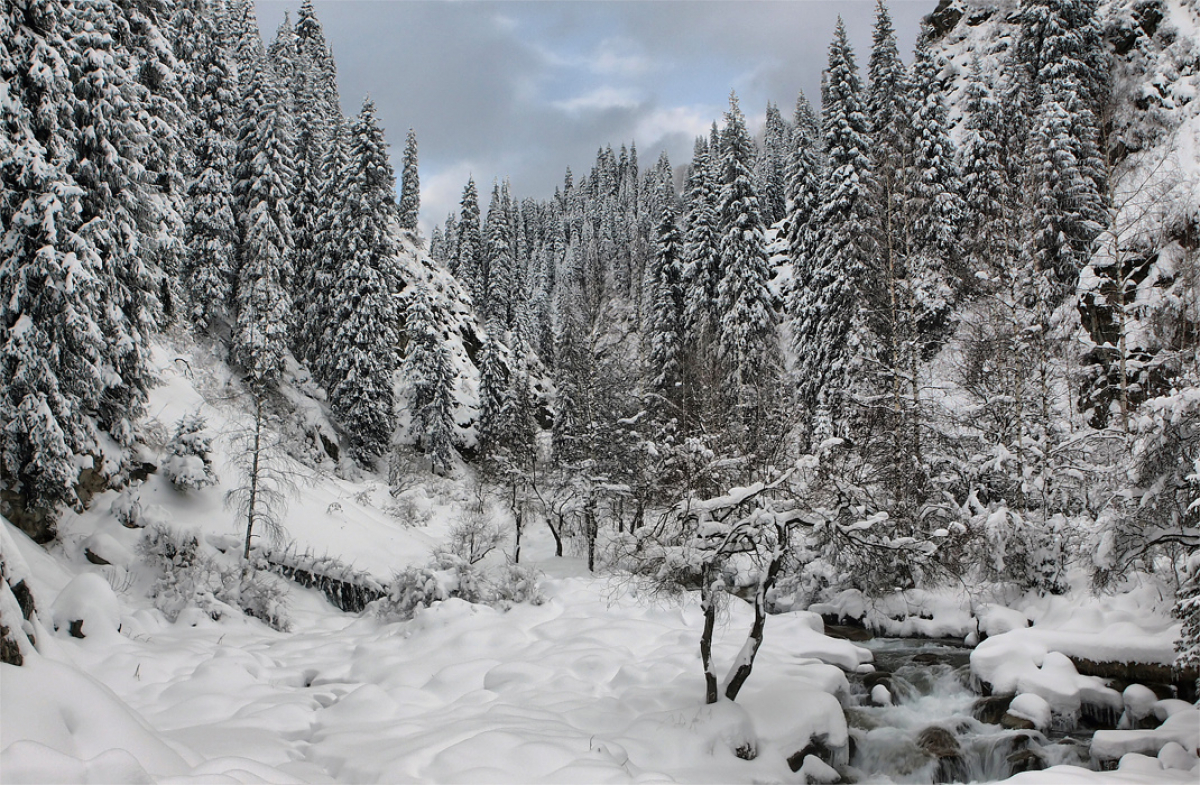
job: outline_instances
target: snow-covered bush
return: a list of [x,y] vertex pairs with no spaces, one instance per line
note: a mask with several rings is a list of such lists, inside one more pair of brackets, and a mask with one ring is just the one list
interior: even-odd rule
[[194,490],[216,483],[212,459],[212,437],[206,433],[206,419],[197,414],[187,414],[179,419],[170,442],[167,446],[168,453],[163,462],[162,469],[165,476],[178,488],[186,490]]
[[286,588],[280,579],[257,565],[244,563],[232,556],[226,556],[200,540],[199,533],[174,530],[168,526],[157,525],[148,527],[139,545],[139,551],[147,564],[158,573],[151,594],[155,606],[174,622],[185,608],[198,607],[216,621],[234,608],[259,619],[276,629],[285,631],[289,626],[285,606]]
[[1023,589],[1032,589],[1040,593],[1061,594],[1066,590],[1066,562],[1070,543],[1073,539],[1068,522],[1061,516],[1056,516],[1047,521],[1024,517],[1004,506],[987,514],[977,516],[972,522],[972,529],[979,535],[972,542],[979,549],[978,558],[985,577],[995,581],[1012,583]]
[[480,561],[503,542],[504,536],[498,524],[491,517],[476,511],[469,511],[463,518],[451,526],[448,550],[456,556],[465,560],[471,565]]
[[536,585],[536,575],[525,567],[508,563],[490,568],[471,563],[448,551],[435,552],[433,561],[426,565],[409,567],[397,575],[389,586],[388,595],[375,606],[379,617],[389,620],[407,620],[413,618],[418,608],[426,608],[439,601],[454,598],[507,610],[517,603],[541,604],[543,598]]
[[119,493],[110,506],[110,510],[114,517],[124,526],[128,528],[139,528],[144,525],[140,522],[142,510],[140,499],[140,483],[134,482]]

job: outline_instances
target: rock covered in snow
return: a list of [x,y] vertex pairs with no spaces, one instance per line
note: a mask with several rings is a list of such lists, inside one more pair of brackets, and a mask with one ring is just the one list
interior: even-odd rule
[[1009,706],[1008,713],[1016,717],[1028,720],[1037,730],[1044,730],[1050,726],[1052,713],[1051,706],[1045,699],[1038,695],[1029,693],[1024,693],[1015,697]]
[[1093,759],[1100,762],[1122,759],[1132,753],[1147,755],[1158,755],[1167,744],[1174,742],[1180,745],[1187,753],[1196,754],[1200,748],[1200,710],[1192,708],[1170,715],[1158,728],[1149,730],[1126,730],[1096,731],[1092,741],[1091,754]]
[[82,573],[64,587],[52,605],[50,615],[54,630],[68,630],[75,638],[117,631],[120,626],[121,615],[119,602],[110,585],[103,577],[94,573]]

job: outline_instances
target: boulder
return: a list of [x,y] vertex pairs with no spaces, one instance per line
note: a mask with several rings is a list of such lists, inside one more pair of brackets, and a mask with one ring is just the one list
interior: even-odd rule
[[972,716],[981,722],[988,724],[1000,724],[1015,696],[1011,694],[999,694],[978,699],[972,709]]

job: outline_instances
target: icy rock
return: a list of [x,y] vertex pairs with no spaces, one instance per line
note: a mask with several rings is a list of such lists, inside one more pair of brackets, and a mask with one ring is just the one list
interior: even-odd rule
[[882,683],[876,685],[871,691],[871,700],[876,704],[880,706],[889,706],[894,703],[893,698],[887,687]]
[[1155,716],[1160,722],[1179,712],[1192,710],[1194,706],[1186,701],[1175,699],[1164,699],[1156,702],[1153,707],[1153,711]]
[[1200,759],[1196,754],[1187,752],[1179,743],[1173,741],[1168,743],[1158,752],[1158,759],[1164,769],[1176,769],[1189,771],[1195,768]]
[[976,701],[972,709],[972,716],[981,722],[995,725],[1000,724],[1002,719],[1005,715],[1014,696],[1010,694],[1001,694],[981,698]]
[[1101,762],[1122,759],[1130,753],[1137,753],[1145,755],[1157,755],[1169,742],[1176,742],[1187,751],[1196,752],[1200,744],[1200,711],[1189,707],[1188,711],[1179,711],[1173,714],[1155,730],[1125,730],[1097,731],[1092,739],[1091,754],[1093,759]]
[[1023,693],[1014,698],[1008,709],[1008,714],[1030,721],[1036,729],[1041,730],[1048,728],[1051,722],[1051,708],[1048,702],[1039,695],[1028,693]]
[[805,783],[836,783],[841,782],[841,776],[838,771],[814,755],[807,755],[798,770]]
[[1153,716],[1155,704],[1158,702],[1158,698],[1152,690],[1142,684],[1131,684],[1123,692],[1124,713],[1118,726],[1122,729],[1137,729],[1141,720]]
[[134,554],[127,548],[119,543],[112,535],[102,532],[97,532],[88,538],[84,544],[84,554],[90,563],[103,565],[108,564],[129,567],[135,560]]
[[69,629],[73,636],[82,638],[107,631],[115,632],[120,627],[120,608],[118,600],[108,582],[102,576],[92,573],[85,573],[76,577],[62,589],[51,608],[51,616],[54,629]]
[[788,761],[789,767],[795,772],[801,771],[808,759],[815,758],[828,765],[835,759],[836,749],[830,745],[828,736],[824,734],[812,735],[807,745],[799,751],[789,756]]
[[1023,613],[1000,605],[988,605],[979,615],[979,628],[983,635],[990,637],[1030,626],[1029,618]]

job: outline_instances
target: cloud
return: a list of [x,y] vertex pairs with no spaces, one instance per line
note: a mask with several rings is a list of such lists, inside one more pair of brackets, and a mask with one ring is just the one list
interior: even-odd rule
[[635,109],[642,103],[634,90],[627,88],[619,88],[604,86],[567,100],[555,101],[552,105],[559,110],[572,114],[587,112],[605,111],[615,109]]

